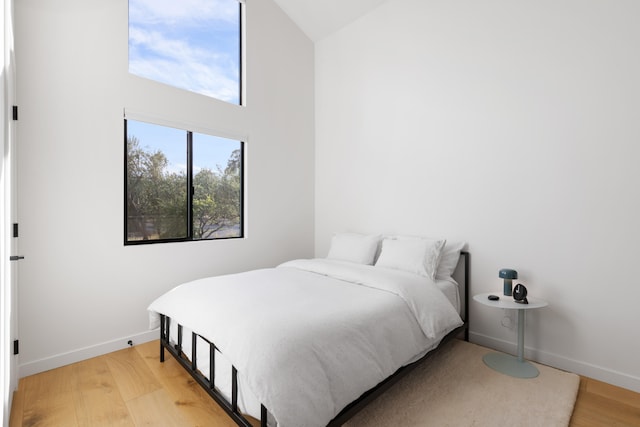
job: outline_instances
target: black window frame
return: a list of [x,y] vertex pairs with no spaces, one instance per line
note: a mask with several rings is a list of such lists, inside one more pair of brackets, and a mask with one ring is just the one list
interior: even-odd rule
[[[128,140],[127,117],[124,120],[124,220],[123,224],[124,234],[124,246],[130,246],[163,243],[206,241],[241,239],[245,238],[245,228],[244,224],[245,220],[244,202],[245,184],[245,141],[241,139],[229,138],[236,140],[240,143],[240,167],[239,176],[240,180],[239,209],[240,214],[239,229],[239,236],[204,238],[194,238],[193,227],[193,198],[195,189],[193,185],[193,135],[194,131],[183,129],[186,133],[187,167],[186,178],[187,210],[187,236],[182,238],[146,239],[148,240],[129,240],[128,235],[128,155]],[[212,136],[221,136],[211,133],[203,133]],[[150,122],[144,123],[155,124]]]

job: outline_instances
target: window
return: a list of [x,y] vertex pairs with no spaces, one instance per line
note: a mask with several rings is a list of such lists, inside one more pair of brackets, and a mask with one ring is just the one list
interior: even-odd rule
[[157,0],[129,0],[129,73],[235,104],[242,104],[242,0],[197,0],[179,1]]
[[125,119],[125,244],[232,238],[243,237],[243,179],[244,143],[240,141],[143,122]]

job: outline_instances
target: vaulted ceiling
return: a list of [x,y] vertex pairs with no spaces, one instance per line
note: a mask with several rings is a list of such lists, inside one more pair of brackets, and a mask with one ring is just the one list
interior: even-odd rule
[[274,0],[283,10],[303,31],[312,41],[318,41],[361,17],[387,0]]

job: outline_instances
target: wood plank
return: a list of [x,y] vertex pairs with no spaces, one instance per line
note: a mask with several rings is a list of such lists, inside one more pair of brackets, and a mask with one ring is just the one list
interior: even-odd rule
[[104,356],[122,397],[125,402],[163,388],[149,368],[137,351],[133,348],[127,348]]
[[[172,399],[164,389],[158,389],[158,390],[145,394],[133,399],[129,400],[126,404],[133,419],[136,426],[152,426],[175,427],[184,427],[190,425],[176,408],[173,403]],[[202,426],[213,425],[217,427],[216,424],[209,423]]]
[[[637,393],[603,383],[599,384],[591,384],[591,379],[583,377],[569,427],[599,427],[603,426],[634,427],[640,426],[640,409],[636,407],[636,401],[633,406],[626,404],[627,397]],[[621,395],[625,401],[617,400]]]
[[640,426],[640,412],[631,410],[629,406],[594,394],[584,394],[576,404],[573,419],[575,421],[571,426],[597,427],[602,426],[632,427]]
[[23,424],[22,421],[24,410],[24,391],[25,387],[19,385],[18,390],[15,391],[13,395],[12,407],[11,409],[10,416],[9,427],[22,427]]
[[99,357],[80,362],[72,366],[72,382],[77,419],[80,425],[97,427],[106,426],[134,427],[133,421],[129,414],[128,410],[120,393],[118,385],[112,375],[105,357]]
[[24,378],[21,384],[24,389],[24,410],[21,424],[25,427],[46,426],[57,426],[74,427],[78,426],[75,410],[75,406],[71,380],[72,376],[72,369],[70,365]]
[[165,352],[165,362],[161,363],[159,359],[160,345],[158,340],[134,346],[134,348],[138,353],[152,373],[160,383],[164,383],[169,379],[179,376],[183,376],[186,372],[168,352]]
[[587,392],[615,400],[640,410],[640,393],[629,390],[589,378],[585,378],[585,389]]

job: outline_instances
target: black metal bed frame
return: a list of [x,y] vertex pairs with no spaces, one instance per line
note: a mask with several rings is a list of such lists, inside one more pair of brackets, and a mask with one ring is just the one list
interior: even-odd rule
[[[160,361],[165,362],[165,348],[194,379],[239,426],[246,427],[253,427],[249,421],[238,409],[237,398],[238,394],[237,369],[232,364],[231,371],[232,390],[230,403],[215,387],[215,354],[218,349],[215,344],[193,331],[191,335],[192,344],[191,348],[192,354],[190,360],[182,351],[183,333],[182,325],[177,324],[178,337],[177,344],[170,344],[170,333],[171,319],[167,316],[161,314],[160,335]],[[362,409],[423,362],[434,354],[444,344],[464,333],[464,340],[468,342],[469,330],[469,309],[468,304],[469,298],[470,254],[464,250],[461,254],[461,260],[464,266],[464,293],[462,297],[464,318],[464,324],[447,334],[441,341],[437,348],[429,352],[417,361],[399,368],[396,372],[371,389],[362,394],[358,399],[347,405],[326,427],[336,427],[342,425]],[[209,345],[209,379],[202,374],[197,365],[197,343],[199,337]],[[267,409],[261,404],[261,412],[260,427],[267,427]]]

